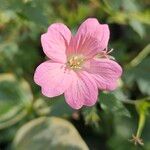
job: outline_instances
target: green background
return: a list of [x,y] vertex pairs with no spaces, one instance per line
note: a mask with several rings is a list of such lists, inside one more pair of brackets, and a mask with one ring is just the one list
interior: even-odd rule
[[[0,149],[5,150],[13,149],[18,150],[85,150],[150,150],[150,117],[149,113],[150,103],[150,47],[149,41],[150,37],[150,4],[149,0],[0,0]],[[63,96],[49,99],[41,95],[40,89],[33,81],[33,75],[36,67],[46,59],[41,47],[40,38],[42,33],[46,32],[47,28],[51,23],[58,22],[63,22],[71,29],[72,33],[76,32],[78,27],[85,19],[91,17],[97,18],[100,22],[109,24],[111,34],[110,36],[109,47],[115,50],[110,54],[114,56],[119,63],[123,68],[123,75],[118,82],[118,87],[115,91],[107,93],[101,91],[99,94],[99,100],[95,106],[87,108],[83,108],[77,111],[70,108],[64,101]],[[143,139],[144,145],[135,145],[130,140],[137,131],[139,125],[139,130],[138,135]]]

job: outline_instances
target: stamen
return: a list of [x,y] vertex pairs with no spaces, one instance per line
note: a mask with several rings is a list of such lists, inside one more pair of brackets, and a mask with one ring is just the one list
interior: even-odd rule
[[81,56],[71,56],[73,57],[69,58],[67,63],[70,68],[73,69],[81,69],[82,67],[83,61],[84,63],[84,58]]
[[112,47],[111,49],[107,51],[107,54],[110,54],[114,49]]
[[106,49],[102,51],[96,55],[96,58],[106,58],[110,59],[115,60],[115,58],[113,56],[109,55],[114,49],[113,48],[109,50],[108,49],[107,47]]

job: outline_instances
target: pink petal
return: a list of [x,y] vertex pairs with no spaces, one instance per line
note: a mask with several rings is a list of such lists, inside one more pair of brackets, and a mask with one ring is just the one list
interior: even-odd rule
[[34,75],[34,79],[35,83],[41,86],[42,87],[42,91],[43,95],[47,96],[48,97],[52,97],[57,96],[63,94],[65,90],[69,87],[72,81],[72,74],[71,76],[72,71],[66,70],[64,65],[59,63],[55,63],[48,61],[39,65],[36,70]]
[[49,27],[47,32],[41,36],[41,41],[44,53],[51,59],[57,62],[64,62],[62,63],[66,62],[66,50],[70,41],[71,37],[71,33],[67,26],[63,25],[65,24],[60,23],[57,23],[53,24]]
[[69,88],[66,90],[64,95],[65,95],[66,102],[73,108],[76,109],[80,109],[83,105],[87,106],[91,106],[95,104],[97,100],[98,93],[98,89],[96,84],[92,77],[87,72],[83,71],[81,72],[79,72],[73,76],[72,75],[73,81]]
[[122,73],[122,69],[120,65],[116,62],[112,60],[108,59],[93,59],[89,61],[85,64],[85,70],[91,73],[94,79],[95,79],[98,86],[100,90],[113,90],[117,87],[117,83],[116,83],[118,78],[120,77]]
[[100,24],[97,19],[91,18],[83,22],[79,28],[76,35],[71,39],[69,47],[67,53],[68,51],[68,55],[79,53],[91,58],[91,57],[95,55],[100,51],[104,50],[107,47],[110,33],[109,29],[107,24]]

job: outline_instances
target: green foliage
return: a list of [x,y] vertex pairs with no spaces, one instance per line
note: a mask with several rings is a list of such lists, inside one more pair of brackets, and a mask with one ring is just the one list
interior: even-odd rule
[[98,126],[98,122],[100,121],[100,117],[99,117],[97,109],[94,107],[90,107],[92,108],[86,108],[82,111],[83,113],[83,115],[85,119],[85,123],[88,124],[95,124],[93,125]]
[[18,79],[13,75],[8,73],[4,73],[0,75],[0,136],[0,141],[3,141],[12,140],[13,137],[18,127],[16,124],[24,120],[28,113],[28,110],[30,106],[33,99],[33,96],[31,92],[29,84],[23,79]]
[[[150,128],[149,113],[150,107],[149,103],[150,97],[150,69],[149,65],[150,61],[150,48],[149,39],[150,32],[149,28],[150,22],[149,0],[100,0],[58,0],[0,0],[0,149],[35,149],[83,149],[97,150],[101,149],[116,150],[149,150],[150,144],[150,136],[149,132]],[[47,98],[41,95],[40,89],[34,84],[33,79],[34,71],[38,64],[44,61],[45,59],[40,42],[40,35],[45,32],[50,24],[54,22],[63,22],[75,33],[79,25],[88,17],[96,17],[100,22],[109,24],[111,33],[110,38],[109,47],[114,49],[112,54],[123,67],[123,77],[118,82],[118,89],[112,92],[104,92],[100,91],[98,103],[95,106],[86,108],[76,111],[70,108],[64,100],[63,96],[52,98]],[[129,140],[136,131],[140,138],[143,138],[144,146],[134,146]],[[69,119],[67,121],[61,118]],[[79,134],[75,128],[79,130]],[[75,127],[70,122],[74,123]],[[89,145],[87,146],[84,141]]]
[[[0,77],[0,105],[4,107],[1,107],[0,114],[2,115],[9,111],[10,110],[11,112],[13,107],[15,108],[14,112],[15,111],[17,110],[16,106],[21,107],[30,105],[30,104],[33,99],[32,92],[31,94],[30,88],[27,82],[23,80],[17,81],[17,79],[11,74],[1,74]],[[11,114],[12,116],[12,111]]]
[[150,70],[149,68],[150,58],[147,58],[145,59],[139,64],[135,67],[130,69],[126,72],[127,74],[126,79],[129,84],[130,82],[130,85],[134,83],[134,81],[136,81],[141,92],[144,94],[150,95],[149,84],[150,86],[150,76],[149,74]]
[[117,98],[113,92],[112,94],[106,93],[101,93],[100,95],[99,102],[101,106],[101,107],[106,113],[110,113],[114,115],[125,116],[130,117],[130,114],[126,107],[122,104],[121,99],[117,99]]
[[18,131],[15,138],[14,143],[14,148],[17,150],[27,150],[25,149],[32,150],[39,150],[43,149],[43,145],[47,147],[44,148],[50,150],[48,149],[59,150],[57,149],[66,150],[88,150],[88,148],[84,141],[82,139],[77,131],[73,126],[72,124],[65,120],[59,118],[53,117],[44,117],[33,120],[26,124],[20,129]]
[[67,118],[71,116],[72,116],[72,115],[74,111],[74,110],[67,105],[66,104],[65,100],[63,96],[58,96],[60,97],[52,98],[49,102],[49,103],[51,106],[51,115],[59,117],[57,116],[66,117],[67,117]]

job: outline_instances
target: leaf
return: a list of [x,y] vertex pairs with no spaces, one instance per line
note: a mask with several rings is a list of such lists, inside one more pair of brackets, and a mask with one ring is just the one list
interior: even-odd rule
[[132,12],[133,13],[138,11],[139,9],[137,1],[133,0],[127,0],[125,1],[123,0],[122,3],[124,9],[128,12]]
[[[1,74],[0,77],[0,106],[4,105],[3,106],[3,107],[1,107],[0,113],[4,112],[3,111],[3,109],[5,110],[7,107],[9,110],[9,106],[11,107],[15,106],[19,104],[29,104],[33,98],[33,96],[31,92],[30,88],[27,82],[23,79],[17,81],[17,79],[13,76],[15,75],[9,74],[5,73],[7,74]],[[5,107],[6,105],[6,108],[4,108]]]
[[15,55],[18,51],[18,47],[16,43],[10,42],[3,42],[2,44],[1,42],[0,49],[0,59],[2,59],[2,57],[6,57],[4,58],[7,59],[11,61],[13,61]]
[[6,10],[4,11],[0,11],[0,25],[6,24],[7,23],[12,20],[16,18],[16,14],[12,11],[10,10]]
[[101,93],[100,96],[99,101],[101,106],[103,110],[107,113],[111,112],[112,113],[115,115],[124,116],[130,117],[130,114],[126,107],[122,104],[121,100],[117,99],[114,95],[115,94],[109,93]]
[[144,99],[142,100],[137,102],[136,105],[136,109],[139,114],[143,114],[148,115],[148,111],[150,107],[150,96],[148,99]]
[[17,133],[13,143],[13,147],[17,150],[40,150],[44,148],[44,150],[51,150],[49,149],[56,150],[88,150],[88,148],[87,146],[80,136],[78,132],[74,127],[72,124],[67,121],[66,120],[55,117],[42,117],[31,121],[20,128]]
[[24,117],[27,113],[27,106],[28,108],[31,104],[31,100],[32,102],[33,98],[30,88],[28,84],[25,80],[22,79],[17,81],[17,79],[11,74],[1,74],[0,77],[0,115],[0,129],[2,129],[10,126],[14,124]]
[[110,16],[108,20],[110,23],[115,23],[122,24],[126,24],[127,16],[127,14],[125,13],[119,12],[115,12],[115,15]]
[[40,98],[36,99],[36,100],[33,105],[34,109],[37,114],[41,116],[45,115],[49,115],[51,110],[49,106],[47,105],[46,101],[43,100],[45,99]]
[[100,122],[100,116],[99,118],[98,112],[96,108],[97,107],[91,107],[87,108],[84,108],[82,109],[82,113],[84,117],[86,125],[87,124],[95,124],[97,127],[99,120]]
[[125,77],[127,84],[131,85],[135,80],[138,84],[138,86],[140,90],[143,94],[147,94],[150,95],[149,84],[150,86],[150,66],[149,68],[150,61],[150,57],[146,58],[139,64],[135,67],[131,68],[132,69],[127,70]]
[[150,95],[150,91],[149,87],[150,85],[150,81],[146,80],[142,78],[139,78],[137,81],[138,86],[140,89],[140,90],[143,94],[147,94]]
[[110,0],[112,1],[108,0],[106,0],[102,2],[106,5],[106,9],[113,10],[119,10],[119,9],[121,5],[122,1],[118,0]]
[[39,3],[30,2],[32,3],[27,3],[25,7],[24,7],[21,16],[22,14],[24,18],[37,24],[38,25],[48,25],[48,20],[47,22],[46,16],[43,11],[45,9],[41,8],[43,7],[42,3],[37,2]]
[[150,10],[149,9],[142,12],[138,12],[134,14],[132,14],[133,16],[131,17],[133,17],[140,22],[146,24],[150,25],[150,20],[149,22],[150,18]]
[[15,106],[7,112],[0,116],[0,122],[6,121],[10,119],[14,116],[18,114],[18,112],[22,110],[22,106]]
[[129,23],[130,25],[137,34],[141,37],[143,37],[145,34],[145,30],[144,25],[139,22],[139,21],[132,19],[130,19]]
[[72,116],[72,115],[75,110],[70,107],[67,105],[63,96],[58,96],[60,97],[53,98],[49,100],[48,101],[49,104],[51,104],[51,115],[56,116],[68,117]]

